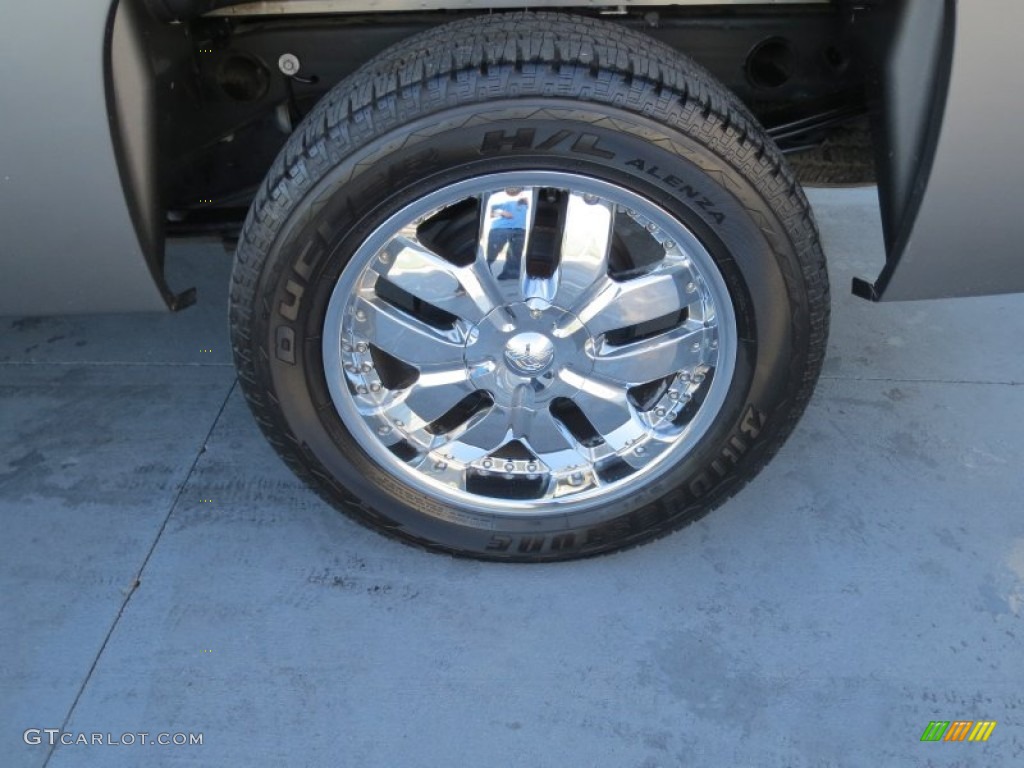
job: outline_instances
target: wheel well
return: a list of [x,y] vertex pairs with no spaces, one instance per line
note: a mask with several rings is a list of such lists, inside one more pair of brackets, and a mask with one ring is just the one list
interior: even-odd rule
[[[158,196],[164,212],[168,237],[210,232],[234,236],[258,186],[295,125],[330,88],[388,46],[416,33],[470,15],[474,12],[358,13],[305,16],[200,16],[169,23],[163,19],[224,4],[151,0],[148,40],[157,97]],[[785,152],[816,145],[834,129],[868,112],[868,67],[860,40],[853,34],[847,5],[815,3],[769,6],[628,6],[611,16],[592,9],[572,8],[573,13],[596,16],[636,29],[689,55],[731,89],[767,128]]]

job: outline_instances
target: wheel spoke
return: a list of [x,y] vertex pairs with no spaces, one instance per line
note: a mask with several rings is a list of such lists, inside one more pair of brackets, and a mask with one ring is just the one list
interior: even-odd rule
[[355,331],[383,350],[406,363],[419,367],[435,364],[454,364],[462,360],[463,350],[458,330],[442,331],[377,298],[371,299],[361,295],[355,301]]
[[422,372],[419,378],[408,390],[405,401],[409,408],[427,422],[433,422],[448,412],[468,395],[475,391],[468,378],[468,373],[464,365],[452,369]]
[[713,336],[712,330],[703,327],[693,328],[691,323],[684,324],[659,336],[633,343],[615,347],[604,344],[599,345],[593,357],[593,369],[595,374],[626,385],[639,385],[660,379],[702,362],[707,354],[707,346]]
[[615,216],[615,206],[594,196],[572,193],[568,198],[559,265],[549,280],[553,285],[548,291],[550,295],[549,300],[559,306],[573,306],[595,282],[607,276],[608,256]]
[[586,450],[551,413],[546,406],[530,412],[523,435],[517,435],[552,472],[559,472],[571,468],[588,466],[591,460]]
[[629,280],[619,282],[607,277],[601,278],[575,303],[574,312],[591,333],[596,335],[610,331],[624,328],[659,318],[680,310],[689,303],[690,269],[683,260],[666,264],[654,272]]
[[643,421],[630,401],[626,387],[612,381],[604,381],[598,378],[581,376],[570,371],[563,371],[562,377],[569,385],[580,388],[573,399],[598,433],[613,452],[618,452],[635,443],[642,441],[650,427]]
[[502,301],[495,289],[493,281],[481,281],[481,276],[473,266],[458,267],[419,243],[412,234],[403,234],[392,239],[375,262],[374,270],[393,284],[412,295],[465,320],[476,323]]
[[508,442],[511,434],[510,415],[506,409],[498,406],[493,406],[485,412],[478,414],[465,425],[449,435],[451,441],[445,452],[462,463],[471,463],[486,456]]
[[503,268],[496,282],[501,295],[507,301],[520,300],[525,294],[524,284],[527,280],[525,261],[534,215],[536,199],[536,188],[507,188],[503,190],[481,196],[478,263],[482,261],[484,268],[489,274],[497,262],[497,256],[504,253]]
[[402,435],[407,442],[414,445],[421,451],[428,451],[437,438],[425,430],[429,422],[410,408],[404,392],[392,392],[378,405],[361,409],[366,416],[375,417],[381,431],[378,432],[387,444],[393,444]]

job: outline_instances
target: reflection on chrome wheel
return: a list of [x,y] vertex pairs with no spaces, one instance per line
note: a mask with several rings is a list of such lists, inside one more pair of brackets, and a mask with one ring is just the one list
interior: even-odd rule
[[405,207],[380,226],[355,253],[330,297],[323,335],[325,372],[334,406],[361,446],[375,460],[422,491],[478,509],[522,515],[551,513],[552,505],[581,504],[628,493],[632,484],[679,460],[701,436],[720,408],[734,367],[736,332],[731,303],[720,273],[705,248],[687,227],[660,207],[623,188],[590,178],[551,171],[492,175],[451,185]]
[[[828,320],[828,281],[809,206],[775,146],[736,98],[685,56],[627,27],[587,18],[548,13],[496,14],[440,26],[401,42],[331,90],[295,131],[263,184],[243,229],[232,278],[231,325],[239,381],[260,428],[291,468],[340,510],[374,530],[430,550],[491,560],[561,560],[627,548],[682,527],[720,504],[760,470],[790,432],[810,397],[824,354]],[[373,545],[352,537],[339,547]]]

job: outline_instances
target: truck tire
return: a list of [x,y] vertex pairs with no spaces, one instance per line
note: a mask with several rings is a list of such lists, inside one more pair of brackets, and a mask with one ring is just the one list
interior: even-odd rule
[[264,434],[292,469],[352,518],[390,536],[431,550],[490,560],[548,562],[630,547],[678,528],[713,509],[759,471],[792,430],[813,391],[825,349],[829,312],[828,278],[812,215],[801,189],[771,140],[732,95],[690,59],[645,36],[610,23],[554,13],[517,13],[468,18],[397,43],[332,89],[296,130],[275,162],[248,213],[232,274],[230,321],[235,359],[246,398]]

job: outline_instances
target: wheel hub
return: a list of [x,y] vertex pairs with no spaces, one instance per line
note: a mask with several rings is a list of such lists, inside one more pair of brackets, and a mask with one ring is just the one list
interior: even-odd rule
[[526,376],[533,376],[545,369],[553,362],[555,350],[554,346],[550,339],[545,335],[533,332],[524,332],[514,336],[506,342],[504,354],[505,359],[513,372]]
[[514,303],[496,308],[467,334],[464,358],[468,376],[477,389],[488,392],[496,404],[513,409],[533,408],[556,397],[570,397],[579,389],[570,383],[573,374],[582,375],[591,371],[592,363],[585,351],[593,346],[593,341],[586,329],[573,314],[562,309],[536,301],[528,303]]

